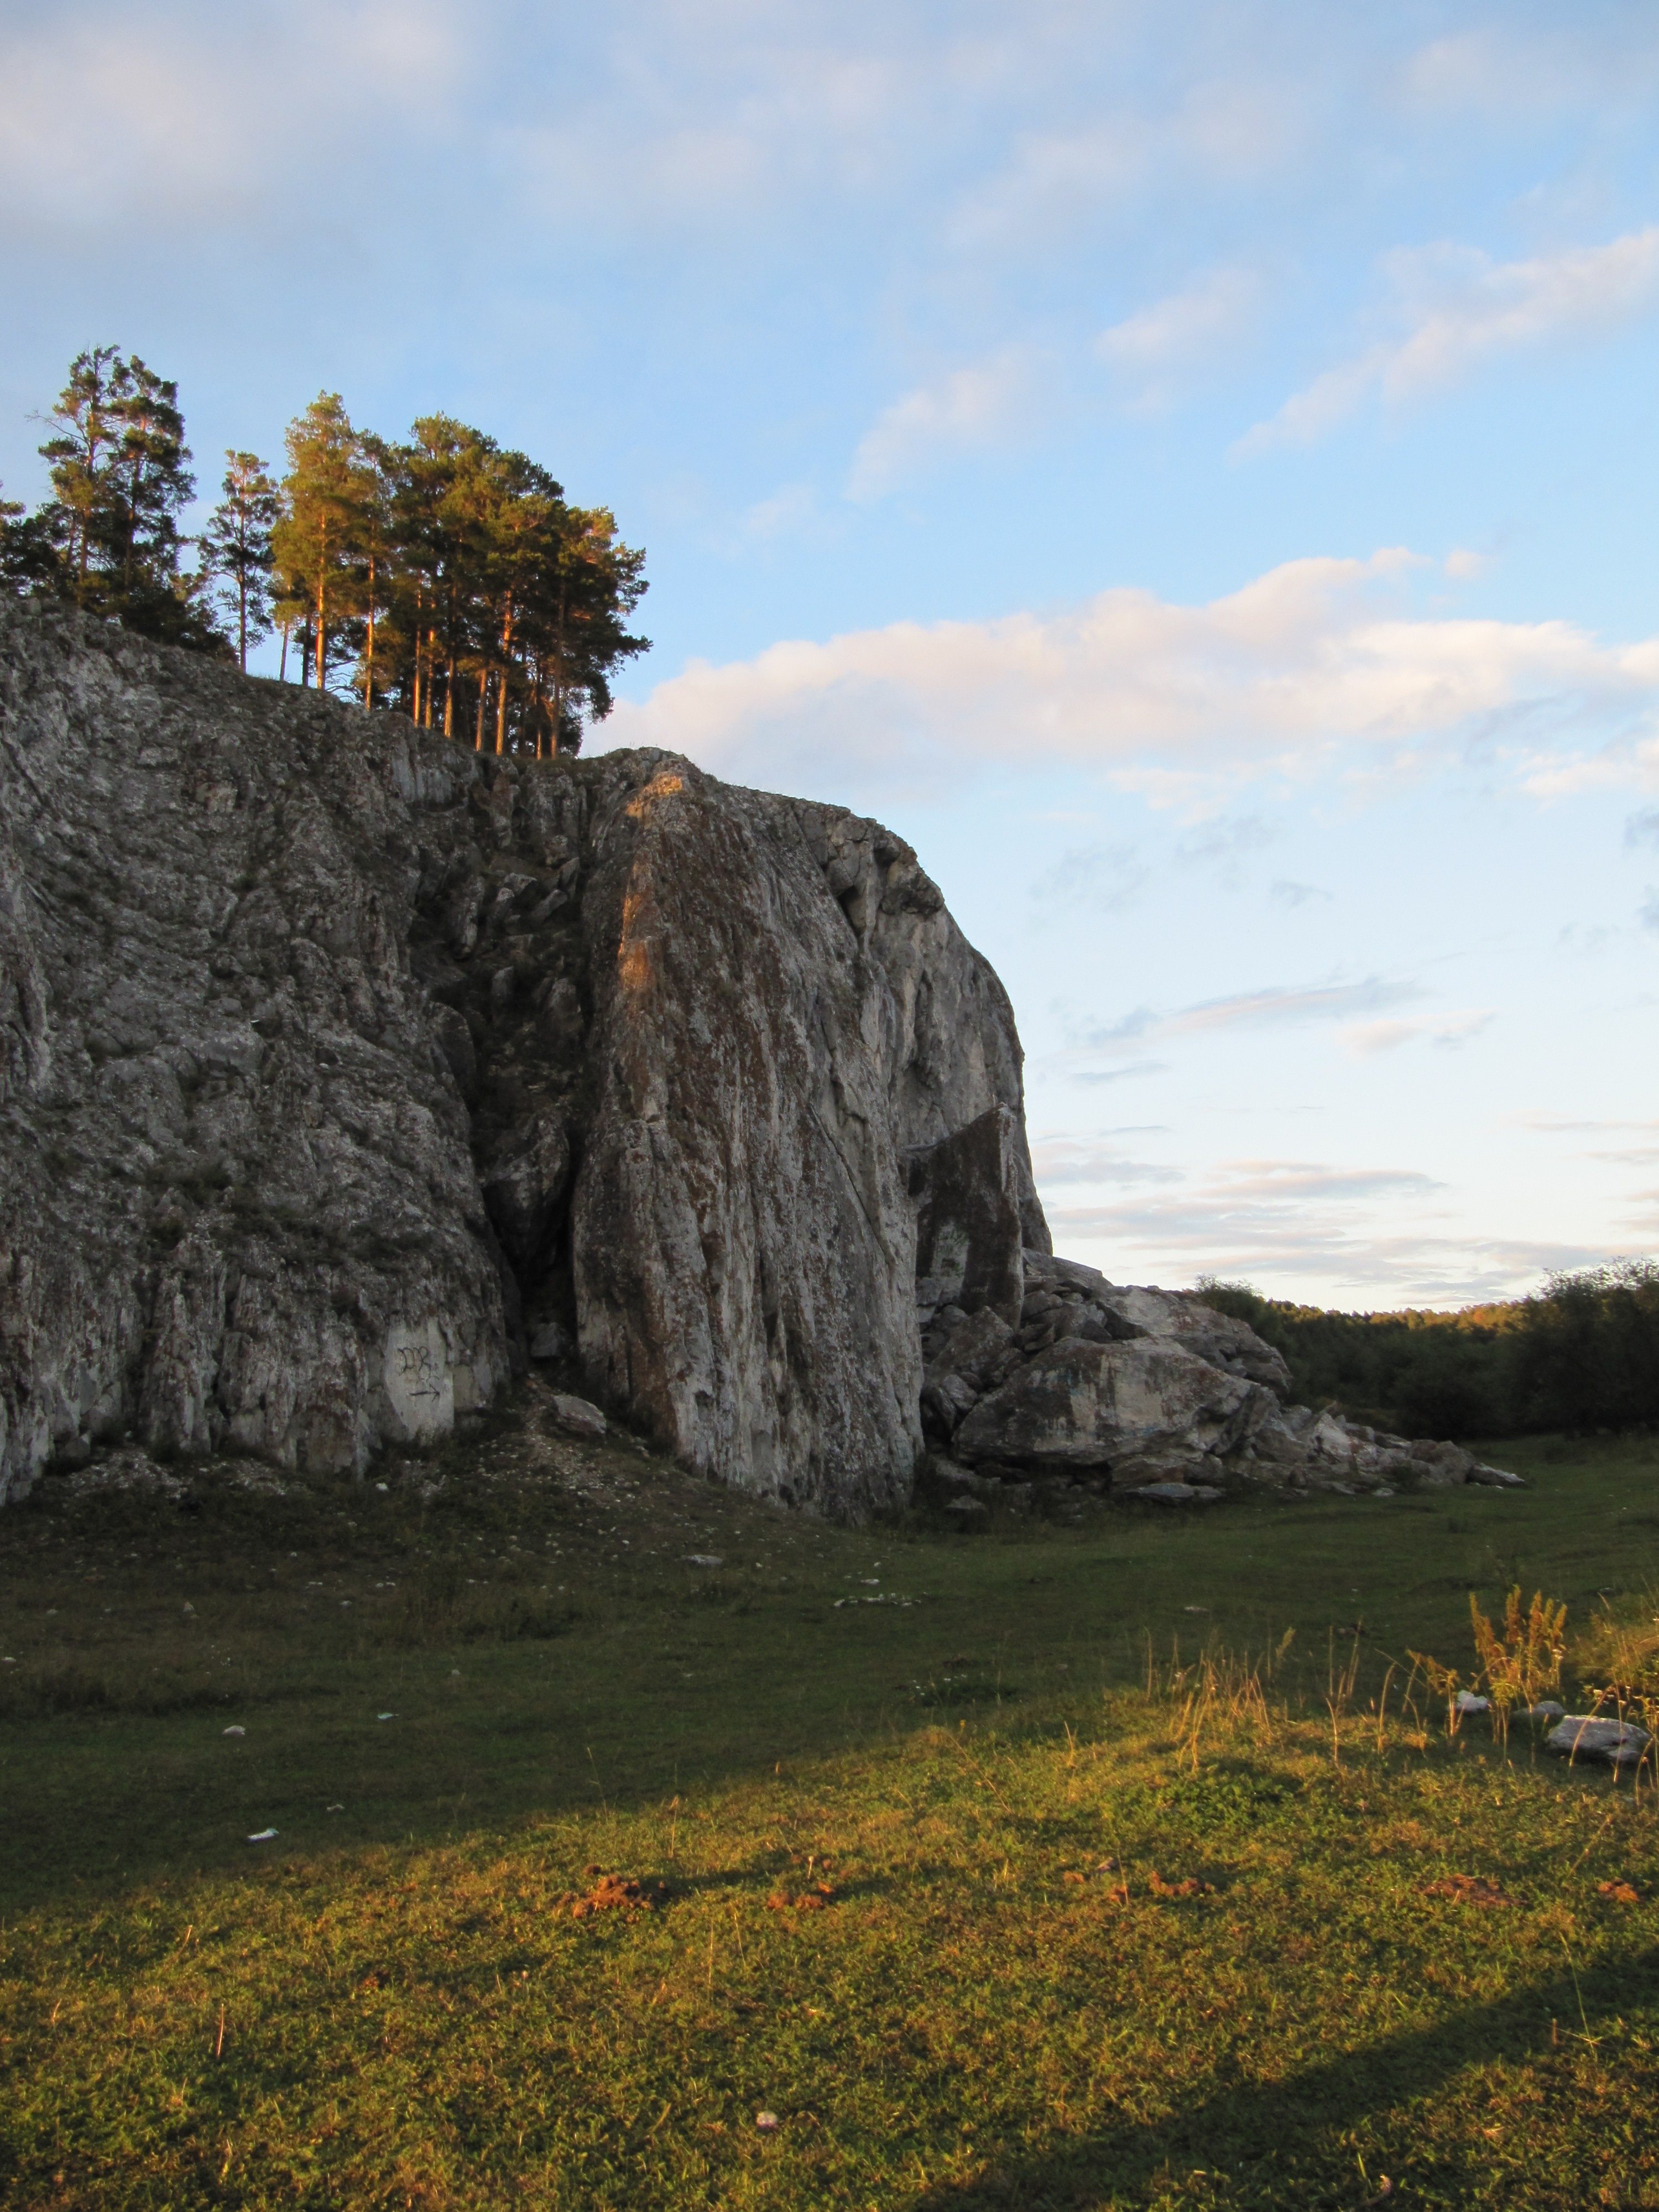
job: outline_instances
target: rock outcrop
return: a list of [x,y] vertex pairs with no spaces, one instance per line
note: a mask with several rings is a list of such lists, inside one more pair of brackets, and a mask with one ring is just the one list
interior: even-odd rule
[[[694,1468],[826,1510],[859,1514],[908,1495],[921,1443],[915,1188],[933,1190],[945,1292],[999,1270],[996,1299],[1018,1314],[1024,1246],[1048,1247],[1024,1143],[1019,1047],[1007,998],[901,839],[842,810],[731,788],[666,755],[635,752],[538,765],[477,756],[386,716],[203,663],[73,616],[0,602],[0,1498],[125,1437],[161,1455],[239,1449],[286,1466],[360,1471],[382,1443],[432,1437],[492,1401],[527,1352],[574,1345],[573,1378]],[[963,1185],[962,1147],[996,1164],[993,1200]]]
[[[62,612],[0,601],[0,1499],[112,1443],[155,1457],[235,1451],[286,1468],[360,1473],[381,1446],[434,1438],[489,1405],[529,1358],[546,1359],[691,1468],[816,1510],[856,1516],[908,1498],[920,1462],[958,1506],[1043,1485],[1185,1501],[1243,1486],[1381,1491],[1401,1482],[1512,1481],[1449,1445],[1413,1444],[1290,1405],[1284,1363],[1247,1328],[1186,1297],[1121,1286],[1052,1254],[1025,1143],[1019,1042],[1006,995],[902,839],[840,809],[724,786],[678,757],[642,750],[541,764],[477,756],[386,715],[234,673]],[[604,1413],[566,1394],[566,1422],[602,1433]]]

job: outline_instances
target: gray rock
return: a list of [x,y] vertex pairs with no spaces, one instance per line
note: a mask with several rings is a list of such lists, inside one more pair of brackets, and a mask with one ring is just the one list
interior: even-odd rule
[[557,1322],[550,1322],[542,1325],[531,1334],[527,1347],[529,1358],[538,1362],[556,1362],[568,1357],[574,1347],[569,1334]]
[[1565,1707],[1558,1700],[1546,1699],[1539,1701],[1529,1707],[1518,1709],[1515,1717],[1538,1723],[1559,1721],[1565,1717]]
[[1124,1492],[1125,1496],[1151,1503],[1166,1505],[1212,1503],[1224,1495],[1221,1489],[1208,1486],[1176,1481],[1163,1481],[1146,1484]]
[[979,1498],[970,1495],[961,1495],[946,1500],[943,1509],[958,1526],[967,1528],[976,1529],[988,1527],[990,1517],[988,1505]]
[[586,1400],[570,1394],[555,1393],[551,1401],[551,1411],[557,1425],[573,1435],[596,1440],[606,1433],[607,1422],[601,1410]]
[[1261,1387],[1219,1370],[1174,1342],[1150,1340],[1103,1345],[1069,1338],[1033,1358],[999,1389],[979,1401],[954,1435],[953,1453],[966,1462],[991,1459],[1034,1471],[1110,1468],[1115,1486],[1126,1480],[1179,1480],[1181,1468],[1217,1460],[1237,1445],[1268,1415],[1275,1402]]
[[1000,1314],[988,1307],[970,1315],[949,1307],[923,1337],[926,1380],[937,1383],[953,1375],[964,1378],[977,1394],[1005,1378],[1007,1370],[1017,1360],[1012,1331]]
[[1568,1716],[1545,1738],[1546,1749],[1571,1759],[1603,1763],[1617,1766],[1637,1765],[1654,1741],[1644,1729],[1613,1720],[1583,1716]]

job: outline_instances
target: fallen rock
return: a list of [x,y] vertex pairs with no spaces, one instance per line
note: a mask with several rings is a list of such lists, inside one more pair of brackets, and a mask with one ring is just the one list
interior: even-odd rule
[[1179,1480],[1178,1468],[1217,1462],[1264,1419],[1275,1401],[1259,1386],[1220,1370],[1171,1340],[1101,1344],[1068,1337],[1018,1369],[1001,1388],[977,1402],[952,1439],[955,1454],[964,1461],[994,1460],[1028,1470],[1110,1469],[1117,1483],[1142,1473],[1148,1482]]
[[600,1409],[587,1401],[570,1394],[555,1393],[550,1400],[552,1415],[558,1425],[572,1435],[597,1440],[606,1433],[607,1421]]
[[1545,1749],[1570,1759],[1603,1763],[1617,1767],[1638,1764],[1654,1741],[1648,1732],[1630,1723],[1590,1716],[1568,1716],[1545,1739]]
[[529,1338],[527,1348],[530,1359],[538,1362],[556,1362],[568,1357],[576,1348],[568,1332],[557,1322],[550,1322],[538,1328]]

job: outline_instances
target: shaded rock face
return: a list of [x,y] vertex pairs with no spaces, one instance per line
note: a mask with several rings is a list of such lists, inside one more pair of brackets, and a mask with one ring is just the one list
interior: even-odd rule
[[[921,1440],[913,1182],[977,1208],[968,1237],[992,1318],[1018,1313],[1028,1250],[1048,1250],[1024,1137],[1019,1048],[1006,996],[902,840],[836,809],[730,788],[660,753],[541,765],[501,763],[312,693],[250,680],[78,618],[0,603],[0,1497],[104,1441],[131,1437],[160,1455],[234,1448],[306,1469],[361,1469],[381,1443],[434,1436],[495,1396],[526,1345],[574,1344],[588,1389],[693,1467],[828,1510],[857,1513],[906,1494]],[[989,1195],[966,1188],[963,1159],[994,1164]]]
[[921,1320],[930,1321],[940,1308],[951,1304],[970,1315],[988,1309],[1014,1326],[1019,1321],[1024,1291],[1023,1243],[1025,1194],[1021,1187],[1021,1170],[1026,1159],[1023,1125],[1010,1108],[998,1105],[955,1134],[908,1155],[908,1188],[916,1222],[916,1307]]

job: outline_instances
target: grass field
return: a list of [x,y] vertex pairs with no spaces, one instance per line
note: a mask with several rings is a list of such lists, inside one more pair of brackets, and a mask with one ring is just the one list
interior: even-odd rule
[[[1469,1664],[1468,1593],[1495,1604],[1515,1580],[1565,1600],[1576,1635],[1659,1612],[1659,1449],[1648,1443],[1505,1446],[1528,1489],[1218,1508],[1202,1518],[1116,1507],[1076,1529],[1018,1522],[970,1538],[925,1526],[836,1531],[692,1482],[623,1440],[590,1450],[553,1436],[536,1392],[493,1431],[362,1485],[244,1488],[229,1468],[194,1475],[185,1503],[44,1490],[0,1519],[0,2202],[9,2206],[927,2208],[1659,2205],[1659,1838],[1651,1787],[1562,1765],[1517,1726],[1505,1748],[1408,1686],[1411,1649]],[[639,1881],[638,1902],[577,1913],[608,1874]]]

